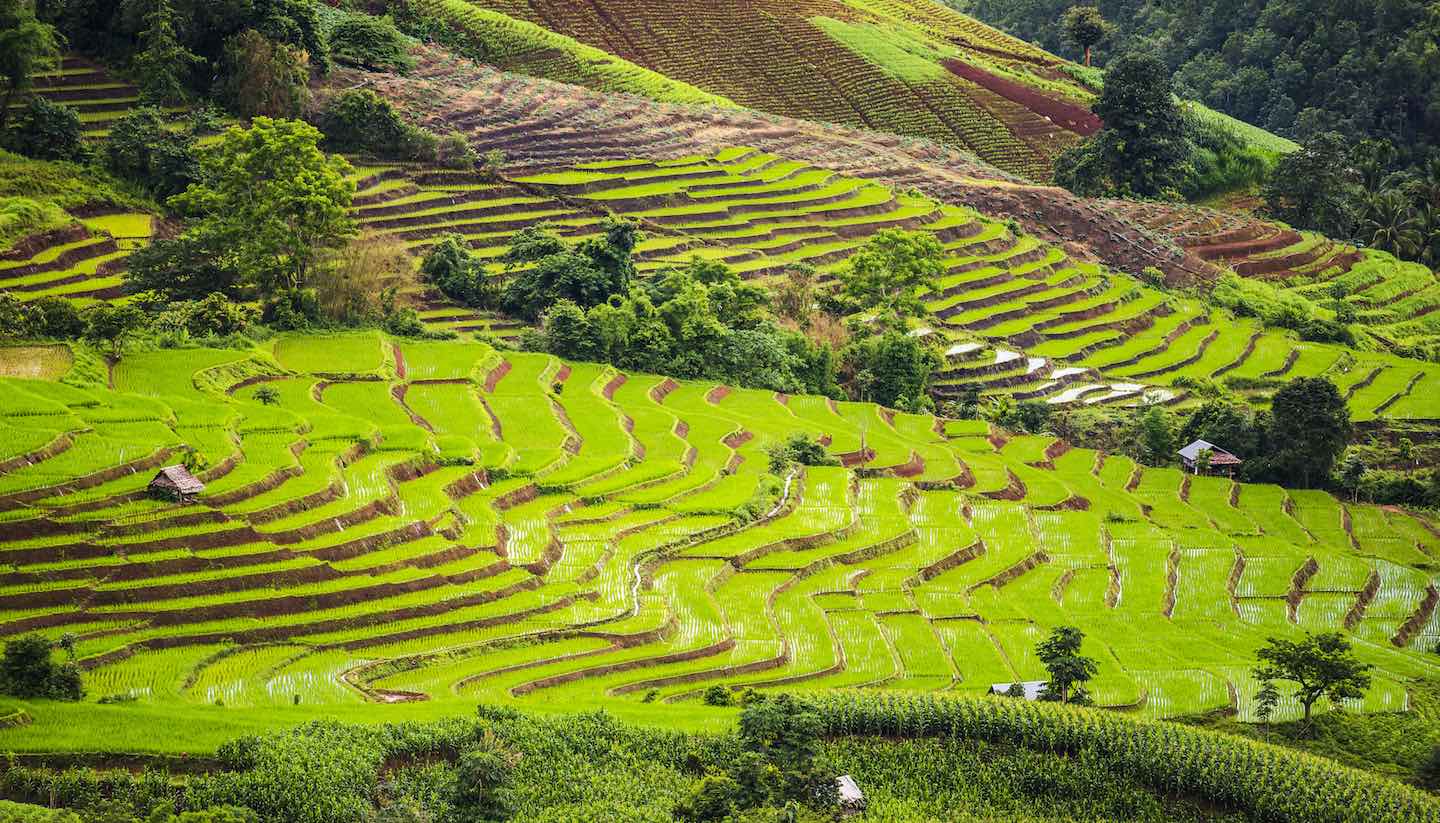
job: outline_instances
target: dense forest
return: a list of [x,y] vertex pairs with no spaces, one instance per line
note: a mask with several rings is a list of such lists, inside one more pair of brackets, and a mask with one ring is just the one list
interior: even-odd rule
[[[1400,149],[1399,161],[1409,166],[1426,157],[1440,141],[1440,4],[1423,0],[1385,0],[1381,2],[1331,0],[1095,0],[1100,12],[1113,28],[1098,52],[1102,66],[1107,56],[1127,51],[1148,51],[1160,56],[1174,72],[1177,93],[1301,142],[1320,133],[1335,131],[1355,140],[1367,137],[1386,140]],[[1072,0],[947,0],[951,5],[1057,53],[1079,60],[1084,50],[1069,40],[1061,21]]]

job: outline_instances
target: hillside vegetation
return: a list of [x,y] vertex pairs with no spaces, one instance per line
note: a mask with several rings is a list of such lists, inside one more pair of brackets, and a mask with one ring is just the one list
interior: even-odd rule
[[[1148,468],[1041,437],[1007,437],[979,423],[953,423],[856,404],[675,381],[470,344],[397,342],[361,335],[280,337],[262,349],[131,352],[112,371],[113,390],[85,382],[6,381],[2,551],[13,568],[0,591],[5,635],[74,633],[91,697],[236,706],[475,697],[569,706],[620,701],[693,699],[707,684],[985,691],[992,683],[1044,677],[1031,648],[1051,625],[1081,622],[1102,669],[1093,690],[1098,702],[1157,717],[1230,707],[1249,717],[1256,685],[1247,668],[1264,636],[1345,625],[1381,673],[1357,709],[1404,709],[1407,679],[1434,675],[1437,623],[1433,524],[1396,511],[1340,503],[1323,492],[1292,492]],[[197,508],[154,501],[143,493],[153,468],[187,455],[208,485]],[[785,468],[766,449],[798,432],[817,438],[844,465]]]

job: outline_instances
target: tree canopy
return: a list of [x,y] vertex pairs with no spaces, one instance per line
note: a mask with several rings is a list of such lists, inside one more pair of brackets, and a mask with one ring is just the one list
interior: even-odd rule
[[1304,709],[1304,721],[1308,724],[1311,719],[1313,706],[1322,696],[1335,702],[1362,697],[1370,684],[1370,664],[1360,662],[1351,652],[1351,644],[1339,632],[1308,635],[1302,641],[1292,641],[1281,638],[1269,638],[1266,645],[1257,652],[1260,663],[1254,670],[1255,677],[1264,682],[1277,681],[1295,683],[1295,697]]
[[263,295],[299,288],[326,248],[333,248],[355,233],[354,224],[347,211],[356,187],[346,176],[352,169],[343,158],[324,154],[318,147],[321,132],[306,123],[260,117],[247,129],[231,128],[203,158],[201,180],[170,201],[178,210],[197,217],[187,235],[193,240],[210,237],[239,281],[255,286]]

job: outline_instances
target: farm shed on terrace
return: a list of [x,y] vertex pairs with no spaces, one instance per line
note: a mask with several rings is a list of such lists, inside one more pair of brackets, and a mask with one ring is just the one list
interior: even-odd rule
[[1202,454],[1209,452],[1208,462],[1205,466],[1205,471],[1224,471],[1227,475],[1233,474],[1234,468],[1244,463],[1239,457],[1204,440],[1197,440],[1178,451],[1185,470],[1198,475],[1202,469]]
[[1023,696],[1024,700],[1033,701],[1040,700],[1048,685],[1047,681],[1023,681],[1015,683],[996,683],[991,685],[989,693],[993,695],[1004,696],[1012,696],[1012,690],[1018,688],[1022,691],[1023,695],[1018,694],[1013,696]]
[[202,492],[206,486],[192,475],[190,471],[183,466],[164,467],[157,473],[148,486],[149,492],[180,502],[193,502],[195,496]]

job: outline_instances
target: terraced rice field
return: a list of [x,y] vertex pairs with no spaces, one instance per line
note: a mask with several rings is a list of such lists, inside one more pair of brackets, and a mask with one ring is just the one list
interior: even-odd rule
[[1208,209],[1115,201],[1107,204],[1157,232],[1173,237],[1179,245],[1206,259],[1224,263],[1243,276],[1263,279],[1328,308],[1338,299],[1350,307],[1359,322],[1388,342],[1429,347],[1440,341],[1440,275],[1420,264],[1403,262],[1386,253],[1358,248],[1256,218]]
[[[1062,405],[1133,404],[1146,400],[1184,405],[1186,379],[1234,380],[1262,404],[1269,388],[1297,376],[1327,375],[1345,390],[1359,421],[1380,417],[1434,419],[1440,409],[1422,401],[1430,387],[1440,387],[1440,366],[1306,342],[1098,266],[970,209],[756,149],[735,147],[717,153],[657,161],[637,159],[516,168],[501,184],[482,185],[468,177],[423,170],[376,170],[360,182],[360,220],[365,228],[398,236],[418,254],[445,234],[459,234],[487,261],[495,278],[509,274],[500,262],[513,232],[528,224],[547,221],[564,235],[586,237],[609,212],[641,221],[648,237],[637,251],[642,273],[681,264],[695,256],[724,262],[749,279],[778,279],[794,263],[809,263],[830,279],[871,236],[886,228],[932,232],[948,252],[947,274],[927,298],[932,317],[913,333],[931,336],[948,357],[935,391],[943,398],[971,389]],[[420,294],[424,319],[438,327],[515,334],[519,326],[459,309]],[[495,133],[495,144],[511,150],[523,136]]]
[[[143,700],[250,706],[408,700],[513,700],[529,705],[593,705],[647,699],[686,701],[708,686],[985,691],[991,683],[1041,677],[1032,646],[1054,624],[1080,624],[1100,665],[1099,702],[1158,717],[1233,705],[1246,715],[1256,686],[1245,673],[1264,637],[1322,628],[1347,630],[1380,676],[1357,709],[1403,709],[1407,679],[1437,673],[1421,650],[1440,640],[1437,525],[1402,512],[1148,468],[1039,437],[1009,438],[974,422],[943,421],[866,406],[696,384],[468,344],[397,342],[375,334],[280,338],[257,350],[132,353],[116,367],[115,390],[43,379],[0,378],[0,635],[74,633],[93,699],[129,693]],[[203,458],[206,490],[191,506],[149,500],[143,486],[187,446]],[[799,430],[821,438],[844,463],[769,477],[763,447]],[[39,352],[0,349],[8,374]],[[763,516],[743,521],[734,511],[755,500]],[[278,404],[256,402],[261,385],[277,389]]]
[[913,0],[874,2],[735,0],[706,3],[702,9],[651,0],[604,0],[580,4],[555,0],[417,0],[411,4],[428,15],[445,20],[461,39],[502,69],[576,83],[604,91],[636,93],[669,102],[696,102],[701,90],[751,108],[780,115],[876,129],[958,146],[1009,172],[1047,180],[1054,156],[1100,125],[1087,108],[1093,96],[1063,71],[1061,59],[939,4]]

